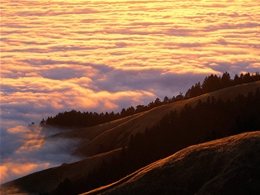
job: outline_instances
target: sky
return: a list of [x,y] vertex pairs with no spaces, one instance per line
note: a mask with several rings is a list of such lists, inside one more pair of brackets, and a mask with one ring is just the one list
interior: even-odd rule
[[[159,0],[155,1],[103,0],[1,0],[1,116],[0,120],[1,124],[1,183],[35,171],[50,167],[72,159],[68,156],[59,162],[53,161],[49,158],[38,158],[49,150],[44,148],[54,147],[53,142],[49,141],[41,141],[47,134],[39,127],[26,127],[31,122],[39,123],[41,119],[58,114],[56,113],[73,110],[102,112],[119,111],[124,107],[135,106],[139,104],[147,104],[157,98],[172,97],[180,92],[184,92],[196,82],[202,82],[205,77],[210,74],[220,75],[227,71],[232,75],[244,72],[254,73],[260,70],[260,0]],[[36,140],[40,144],[38,148],[27,143],[32,140]],[[68,142],[61,142],[65,145],[55,147],[64,151]],[[19,149],[28,147],[24,153]],[[13,169],[20,166],[25,168]]]

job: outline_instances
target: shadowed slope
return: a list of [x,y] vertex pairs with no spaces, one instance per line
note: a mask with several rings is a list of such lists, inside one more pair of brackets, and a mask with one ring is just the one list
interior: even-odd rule
[[89,156],[97,154],[97,153],[112,150],[117,148],[122,147],[127,145],[131,136],[139,132],[143,132],[146,128],[150,128],[159,122],[165,114],[175,110],[179,111],[182,110],[186,103],[192,105],[190,106],[195,106],[199,100],[205,101],[210,96],[214,96],[216,99],[221,98],[222,100],[231,99],[240,94],[247,95],[248,92],[256,90],[257,87],[260,87],[260,81],[251,83],[231,87],[223,89],[209,93],[193,98],[163,105],[141,113],[136,114],[131,116],[94,127],[84,129],[80,129],[81,132],[78,136],[76,130],[70,132],[66,132],[63,136],[68,136],[78,138],[84,138],[84,131],[87,135],[89,131],[100,132],[84,142],[75,152],[75,154],[80,155]]
[[121,149],[117,149],[106,153],[102,153],[85,159],[74,163],[63,164],[60,166],[33,173],[24,177],[15,180],[2,185],[0,191],[4,194],[5,191],[9,190],[11,194],[20,194],[17,192],[22,192],[43,193],[52,191],[58,187],[58,185],[66,179],[69,179],[69,181],[73,182],[84,177],[89,174],[89,172],[96,168],[97,170],[104,160],[109,160],[120,153]]
[[155,162],[143,168],[112,184],[94,190],[83,194],[85,195],[96,194],[117,195],[122,194],[126,195],[151,194],[177,194],[188,195],[195,194],[199,195],[206,194],[260,194],[260,155],[260,131],[255,132],[245,133],[209,142],[188,147],[164,159]]

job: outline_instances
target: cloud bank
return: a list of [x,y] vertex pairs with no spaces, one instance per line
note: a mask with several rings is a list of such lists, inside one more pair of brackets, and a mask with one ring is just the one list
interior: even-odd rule
[[58,138],[60,139],[49,137],[51,135],[59,132],[59,129],[43,129],[41,127],[34,125],[30,126],[18,126],[10,128],[6,131],[1,128],[1,135],[0,139],[1,143],[1,162],[0,169],[1,177],[0,184],[4,183],[8,181],[25,175],[33,172],[52,167],[61,165],[62,163],[66,163],[76,161],[81,158],[70,155],[78,144],[80,143],[79,140],[64,139]]
[[[9,167],[19,167],[14,154],[17,148],[11,145],[6,145],[4,137],[8,140],[11,136],[19,141],[21,133],[11,134],[10,129],[26,126],[33,121],[38,124],[42,118],[55,115],[59,112],[73,110],[102,112],[109,111],[119,111],[124,107],[135,106],[139,104],[147,104],[156,98],[171,97],[185,91],[194,83],[200,81],[209,74],[220,74],[227,71],[234,75],[243,72],[255,72],[260,70],[260,39],[259,35],[260,23],[260,6],[258,0],[216,1],[200,1],[196,0],[186,1],[132,1],[124,0],[120,1],[84,0],[70,1],[66,0],[20,1],[2,0],[1,4],[2,8],[1,17],[1,140],[4,144],[0,152],[11,150],[9,158],[5,157],[4,164],[9,163]],[[28,165],[28,170],[34,170],[48,167],[47,160]],[[6,174],[15,174],[15,169],[12,173],[6,172]]]

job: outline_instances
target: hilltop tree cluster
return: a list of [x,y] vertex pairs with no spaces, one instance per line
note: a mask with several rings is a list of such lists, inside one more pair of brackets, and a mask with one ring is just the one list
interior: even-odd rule
[[137,105],[135,109],[132,105],[128,109],[123,108],[120,113],[116,113],[112,112],[111,113],[107,113],[86,112],[82,112],[74,110],[59,113],[53,117],[49,117],[45,120],[44,118],[40,123],[40,125],[46,125],[57,126],[65,128],[71,128],[88,127],[93,126],[104,123],[121,118],[152,109],[152,108],[166,104],[198,96],[202,94],[221,89],[228,87],[245,83],[253,82],[259,80],[260,80],[260,74],[258,73],[254,74],[246,73],[247,74],[235,75],[234,79],[231,78],[229,73],[225,72],[222,76],[213,75],[207,76],[204,80],[202,84],[199,82],[194,85],[189,89],[187,91],[185,95],[181,93],[175,97],[169,98],[166,95],[162,102],[158,97],[155,101],[150,102],[148,105]]
[[230,73],[226,72],[221,76],[219,76],[211,74],[211,75],[206,77],[203,82],[202,84],[199,82],[194,85],[189,89],[187,91],[185,95],[186,98],[190,98],[194,97],[207,93],[214,91],[232,86],[248,83],[260,80],[260,74],[258,73],[257,73],[254,75],[250,75],[250,73],[243,74],[239,75],[241,76],[235,75],[234,79],[231,79]]
[[143,105],[137,105],[135,109],[133,106],[128,107],[127,109],[123,108],[120,113],[114,113],[113,111],[110,113],[106,112],[105,115],[103,112],[98,114],[97,112],[82,112],[74,110],[62,112],[53,117],[52,116],[47,118],[46,121],[44,118],[40,123],[41,126],[46,125],[57,126],[65,128],[69,128],[88,127],[109,122],[117,119],[133,115],[134,114],[146,111],[156,107],[164,104],[181,100],[185,97],[183,96],[181,92],[176,98],[174,96],[171,100],[166,96],[162,102],[158,97],[155,101],[150,102],[147,106]]

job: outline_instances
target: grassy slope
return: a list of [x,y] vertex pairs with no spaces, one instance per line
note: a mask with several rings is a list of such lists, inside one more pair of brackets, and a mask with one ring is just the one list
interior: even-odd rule
[[[23,177],[7,184],[6,186],[20,186],[24,189],[32,190],[47,189],[46,191],[48,191],[56,186],[67,177],[72,180],[76,179],[84,174],[85,175],[95,167],[91,166],[94,162],[96,168],[105,159],[110,159],[113,154],[117,155],[121,147],[127,144],[131,136],[139,132],[144,131],[147,127],[151,127],[160,121],[161,118],[167,113],[173,110],[180,111],[186,103],[195,106],[199,99],[206,100],[208,96],[214,96],[216,99],[220,97],[223,99],[231,99],[238,94],[246,94],[250,91],[260,87],[260,81],[257,82],[245,84],[224,89],[189,99],[160,106],[148,111],[131,116],[104,124],[92,127],[69,131],[55,135],[55,137],[75,138],[79,138],[83,139],[83,144],[73,153],[78,155],[89,156],[86,160],[49,169]],[[102,143],[106,150],[111,152],[99,154],[99,148]],[[82,171],[82,167],[88,167],[88,170]]]
[[[260,87],[260,81],[253,83],[245,84],[238,86],[227,88],[210,93],[204,94],[200,96],[193,98],[160,106],[145,112],[141,113],[122,119],[106,124],[101,125],[96,127],[92,127],[91,130],[97,131],[102,128],[103,131],[99,131],[99,134],[91,139],[86,140],[75,152],[75,154],[89,156],[97,154],[99,150],[100,145],[102,144],[106,151],[112,150],[127,145],[131,135],[144,131],[147,127],[151,127],[158,123],[165,114],[175,110],[180,111],[186,103],[195,106],[199,100],[205,101],[209,96],[213,96],[217,99],[220,98],[224,100],[229,98],[231,99],[238,94],[242,94],[246,95],[249,91],[254,90],[258,87]],[[90,131],[90,128],[82,129],[82,133]]]
[[256,194],[260,192],[260,188],[259,184],[260,178],[258,174],[260,173],[259,167],[260,159],[259,155],[260,147],[260,131],[256,131],[232,136],[209,142],[188,147],[166,158],[157,161],[135,172],[116,182],[82,194],[83,195],[103,194],[104,195],[117,195],[122,194],[127,195],[133,194],[137,195],[146,194],[185,194],[183,195],[200,194]]

